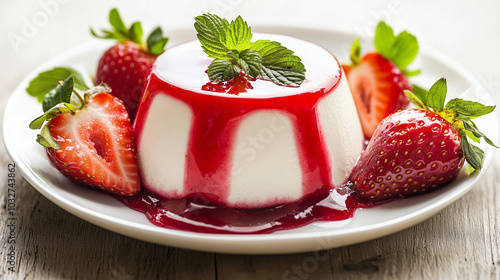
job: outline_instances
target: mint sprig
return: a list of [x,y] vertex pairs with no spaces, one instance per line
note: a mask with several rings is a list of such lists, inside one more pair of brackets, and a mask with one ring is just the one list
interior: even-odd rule
[[92,35],[98,38],[115,40],[119,42],[132,41],[138,45],[147,52],[156,56],[162,53],[168,41],[168,38],[163,36],[163,33],[160,27],[154,29],[147,39],[145,45],[143,41],[143,32],[141,22],[134,22],[128,29],[125,25],[117,9],[115,8],[109,12],[109,21],[112,27],[112,30],[101,29],[102,34],[100,35],[96,33],[93,29],[89,29]]
[[279,85],[288,86],[298,86],[305,80],[305,68],[300,58],[291,51],[277,42],[268,40],[259,40],[251,43],[253,37],[251,29],[245,21],[239,16],[234,20],[229,23],[227,20],[216,15],[208,13],[195,17],[195,21],[194,26],[197,32],[197,36],[205,53],[210,57],[214,59],[208,68],[207,73],[211,81],[216,83],[233,79],[238,76],[243,72],[251,78],[258,78],[271,81]]
[[445,104],[447,89],[446,78],[442,78],[434,83],[428,91],[421,89],[414,93],[407,90],[405,92],[412,102],[419,108],[435,112],[451,123],[459,132],[462,142],[462,150],[466,160],[473,169],[481,169],[484,159],[484,151],[469,142],[469,138],[473,141],[479,143],[482,137],[490,146],[498,148],[486,135],[479,131],[472,119],[491,113],[497,106],[487,106],[477,102],[455,98],[450,100]]

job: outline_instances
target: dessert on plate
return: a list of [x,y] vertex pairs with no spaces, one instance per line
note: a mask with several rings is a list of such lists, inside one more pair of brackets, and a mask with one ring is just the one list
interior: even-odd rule
[[[375,51],[361,56],[360,43],[356,39],[351,50],[351,65],[340,65],[333,55],[317,45],[288,36],[269,34],[253,34],[241,16],[230,22],[210,13],[194,18],[198,39],[162,51],[167,41],[157,28],[147,40],[147,49],[154,50],[155,57],[141,67],[140,79],[131,79],[142,58],[144,45],[138,37],[142,32],[139,22],[126,29],[117,11],[109,12],[113,31],[104,31],[101,37],[118,39],[119,55],[106,50],[100,61],[96,82],[102,71],[125,62],[129,65],[106,72],[106,81],[112,85],[111,89],[104,84],[88,89],[79,73],[70,68],[58,67],[42,73],[30,83],[27,91],[41,102],[44,113],[30,124],[31,129],[42,129],[36,140],[44,147],[50,161],[62,174],[78,183],[111,192],[128,207],[144,213],[152,223],[162,227],[208,233],[264,233],[293,228],[315,221],[333,221],[351,218],[356,209],[372,206],[379,201],[430,191],[454,179],[467,161],[471,169],[481,169],[485,152],[468,140],[479,142],[480,138],[496,147],[494,143],[478,130],[472,119],[492,112],[496,107],[456,98],[445,103],[447,88],[444,78],[435,83],[428,91],[409,83],[408,77],[420,72],[406,69],[418,52],[416,37],[404,31],[396,35],[384,22],[379,23],[375,35]],[[147,81],[138,102],[137,91],[126,90],[141,85],[146,74]],[[411,100],[418,109],[407,108]]]
[[199,41],[193,41],[170,48],[158,57],[144,91],[134,126],[136,134],[138,163],[144,188],[165,198],[177,199],[193,195],[200,195],[218,204],[239,208],[260,208],[297,201],[321,188],[331,189],[345,184],[363,147],[364,139],[356,109],[343,71],[335,57],[323,48],[308,42],[287,36],[266,34],[254,34],[253,39],[276,41],[293,50],[307,70],[303,82],[299,85],[281,85],[258,78],[246,81],[252,88],[239,93],[217,92],[202,89],[210,80],[205,72],[212,60],[208,58]]

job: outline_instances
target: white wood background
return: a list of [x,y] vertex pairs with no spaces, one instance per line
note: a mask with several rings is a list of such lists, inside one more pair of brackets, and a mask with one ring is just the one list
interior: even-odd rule
[[[16,179],[17,221],[16,252],[18,256],[17,272],[7,271],[8,233],[6,205],[7,201],[7,165],[11,162],[2,143],[0,147],[0,279],[335,279],[366,279],[377,278],[400,279],[500,279],[500,153],[497,153],[493,166],[473,190],[432,218],[406,230],[376,240],[319,253],[328,257],[312,266],[310,260],[319,252],[273,256],[246,256],[205,253],[157,245],[132,239],[100,228],[73,216],[47,200],[17,174]],[[26,0],[22,1],[0,0],[0,108],[1,118],[6,101],[21,79],[39,64],[90,38],[88,28],[107,26],[106,19],[110,7],[119,7],[127,22],[139,19],[143,20],[146,31],[160,23],[165,29],[191,25],[193,17],[204,12],[213,12],[232,18],[239,14],[246,18],[261,18],[278,17],[316,22],[324,26],[338,26],[366,33],[381,18],[388,21],[399,30],[408,29],[417,35],[421,44],[437,50],[469,69],[492,94],[496,104],[500,104],[500,2],[494,0],[392,1],[331,1],[324,0],[294,1],[279,0],[273,1],[214,0],[206,1],[126,1]],[[30,24],[34,26],[29,32],[23,29]],[[22,40],[12,41],[17,34]]]

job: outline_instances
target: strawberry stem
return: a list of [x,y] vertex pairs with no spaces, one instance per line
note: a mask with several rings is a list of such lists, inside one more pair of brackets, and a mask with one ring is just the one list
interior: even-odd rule
[[76,95],[79,100],[81,104],[79,108],[80,109],[82,109],[85,104],[88,103],[88,99],[81,98],[83,97],[74,89],[73,88],[73,93]]

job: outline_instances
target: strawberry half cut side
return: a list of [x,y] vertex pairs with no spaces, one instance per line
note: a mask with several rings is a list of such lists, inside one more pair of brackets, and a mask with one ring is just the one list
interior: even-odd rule
[[43,128],[36,141],[45,147],[49,159],[55,168],[73,181],[120,195],[129,196],[137,194],[140,189],[140,183],[137,164],[133,131],[129,118],[122,101],[105,92],[106,88],[98,87],[86,92],[83,98],[73,89],[73,77],[71,76],[55,89],[55,95],[46,95],[47,103],[53,102],[52,107],[30,124],[30,128],[35,129]]
[[407,107],[410,103],[408,97],[404,94],[404,90],[410,90],[411,88],[409,81],[393,63],[376,52],[372,52],[365,55],[362,59],[360,63],[354,66],[343,66],[360,119],[365,137],[369,139],[373,134],[379,123],[390,114]]
[[408,98],[404,93],[405,90],[413,90],[407,76],[416,75],[420,71],[409,71],[405,68],[415,59],[419,48],[416,37],[404,31],[394,36],[393,29],[383,22],[379,22],[376,29],[374,39],[375,51],[367,53],[361,58],[361,48],[359,40],[355,40],[351,49],[351,65],[343,65],[343,69],[346,75],[349,86],[355,102],[360,119],[364,134],[367,139],[371,138],[379,123],[390,114],[403,109],[407,108],[410,103]]

